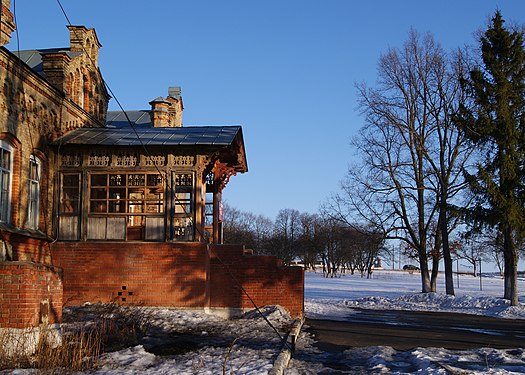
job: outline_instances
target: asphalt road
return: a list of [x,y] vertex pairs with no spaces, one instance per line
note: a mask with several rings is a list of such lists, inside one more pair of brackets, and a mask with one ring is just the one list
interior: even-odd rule
[[339,351],[352,347],[375,346],[390,346],[397,350],[406,350],[417,347],[441,347],[454,350],[471,349],[485,347],[500,349],[525,347],[525,320],[504,319],[462,314],[435,312],[407,312],[407,311],[352,309],[347,321],[338,321],[307,319],[304,328],[313,334],[316,340],[316,346],[323,351],[334,352]]

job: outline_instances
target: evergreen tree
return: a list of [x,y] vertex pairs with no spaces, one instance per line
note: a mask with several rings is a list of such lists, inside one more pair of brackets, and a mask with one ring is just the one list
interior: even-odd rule
[[475,207],[471,212],[473,221],[497,228],[502,233],[504,241],[505,277],[504,298],[510,300],[512,305],[518,305],[517,277],[518,247],[525,231],[524,183],[525,171],[525,58],[522,32],[508,30],[505,26],[501,13],[497,10],[488,28],[480,38],[482,65],[472,70],[465,81],[473,106],[463,107],[457,120],[458,124],[468,137],[480,150],[480,161],[475,175],[467,175],[470,187],[477,197]]

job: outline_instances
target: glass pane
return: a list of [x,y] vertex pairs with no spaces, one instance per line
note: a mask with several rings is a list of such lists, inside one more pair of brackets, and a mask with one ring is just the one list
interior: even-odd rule
[[163,211],[163,203],[161,202],[147,202],[146,205],[146,212],[149,213],[162,213]]
[[38,198],[38,192],[39,184],[36,182],[30,182],[29,193],[29,200],[37,200]]
[[175,213],[183,213],[190,214],[191,212],[191,194],[189,193],[176,193],[175,196],[175,203],[174,201],[175,209]]
[[128,198],[131,200],[142,200],[144,197],[144,189],[140,188],[129,188],[128,191]]
[[38,171],[38,164],[34,162],[31,161],[30,164],[30,179],[37,181],[39,180]]
[[93,199],[103,199],[107,198],[107,189],[105,188],[91,188],[91,193],[90,198]]
[[91,177],[91,185],[94,186],[106,186],[107,184],[107,175],[105,174],[92,174]]
[[8,150],[2,149],[1,150],[1,168],[8,170],[10,170],[10,153]]
[[78,187],[80,179],[79,174],[71,174],[69,175],[63,175],[63,186],[74,187]]
[[124,188],[110,188],[109,191],[109,198],[112,199],[125,199],[126,193],[126,189]]
[[162,185],[162,175],[158,174],[148,174],[147,177],[147,186],[157,186]]
[[125,175],[118,174],[114,174],[109,176],[109,185],[112,186],[123,186],[125,183]]
[[77,213],[78,211],[78,200],[72,199],[65,199],[62,201],[61,208],[61,212],[66,213]]
[[90,200],[90,212],[95,213],[106,213],[107,211],[107,204],[105,200],[103,201]]
[[128,186],[144,186],[145,184],[145,175],[143,174],[129,174],[128,177]]
[[177,174],[175,179],[175,183],[177,187],[184,186],[189,187],[193,186],[193,178],[192,174]]
[[109,203],[109,212],[112,213],[125,213],[125,209],[126,205],[124,200],[110,200]]
[[150,189],[146,189],[146,199],[151,200],[163,200],[164,192],[163,188],[148,188]]
[[2,184],[1,186],[2,190],[7,191],[5,192],[9,191],[9,179],[10,173],[5,171],[2,171]]
[[80,194],[79,187],[80,178],[79,174],[66,174],[62,176],[63,182],[62,195],[61,200],[60,211],[66,213],[79,213],[79,198]]
[[143,216],[129,216],[128,223],[129,226],[142,226],[143,224]]
[[131,201],[128,203],[129,213],[142,213],[143,211],[143,202],[141,201]]

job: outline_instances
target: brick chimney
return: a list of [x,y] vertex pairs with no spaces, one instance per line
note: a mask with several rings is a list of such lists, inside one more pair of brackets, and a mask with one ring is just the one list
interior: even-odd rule
[[168,109],[171,104],[170,102],[161,97],[159,97],[149,102],[151,106],[151,110],[150,114],[151,120],[151,125],[154,127],[170,127],[170,118]]
[[66,76],[65,76],[67,68],[71,59],[65,52],[58,52],[56,53],[42,53],[42,67],[45,75],[48,82],[61,91],[66,92],[67,90],[65,86],[66,82]]
[[1,17],[0,34],[0,47],[10,42],[12,32],[16,29],[16,25],[13,21],[13,15],[10,10],[10,0],[2,0],[0,16]]
[[167,99],[171,104],[169,108],[170,122],[172,127],[182,127],[182,117],[183,105],[181,93],[181,87],[168,87],[168,95]]
[[70,33],[70,50],[73,52],[78,52],[87,53],[95,65],[98,68],[98,61],[99,49],[102,48],[94,29],[88,29],[84,26],[68,26]]
[[163,97],[159,97],[149,102],[151,109],[150,115],[151,119],[151,125],[154,127],[182,127],[182,115],[183,107],[180,87],[169,87],[168,92],[168,96],[165,100]]

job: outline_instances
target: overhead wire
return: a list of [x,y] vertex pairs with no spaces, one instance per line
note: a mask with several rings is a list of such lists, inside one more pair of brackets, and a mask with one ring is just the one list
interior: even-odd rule
[[[146,146],[140,137],[135,125],[131,120],[121,104],[117,97],[103,77],[101,75],[101,79],[108,91],[115,100],[118,106],[124,115],[128,123],[133,130],[147,157],[150,158],[151,163],[155,168],[161,177],[165,180],[168,191],[172,191],[169,180],[159,168]],[[226,269],[234,283],[238,285],[240,289],[246,296],[254,307],[257,312],[274,331],[285,345],[289,346],[286,340],[262,312],[255,302],[232,271],[230,266],[224,262],[211,245],[207,244],[207,247],[209,251],[214,253],[215,256]],[[61,0],[56,0],[69,26],[72,26],[71,22],[67,14],[60,1]],[[203,234],[193,221],[193,219],[190,215],[188,218],[192,224],[194,229],[198,232],[202,239],[205,239]],[[82,45],[84,52],[95,67],[96,65],[92,58],[91,54],[86,51]],[[186,207],[183,203],[179,203],[175,194],[176,204],[180,204],[182,207]]]
[[[128,114],[107,82],[101,75],[100,78],[106,88],[113,98],[124,115],[128,124],[129,124],[147,157],[166,184],[166,187],[168,191],[172,192],[170,180],[166,174],[161,171],[148,149],[142,140],[137,130],[135,125],[130,119]],[[204,239],[204,235],[195,224],[193,218],[190,216],[185,217],[190,221],[192,228],[198,233],[200,237]],[[56,0],[67,22],[68,26],[73,26],[64,8],[59,0]],[[175,206],[179,205],[185,210],[185,204],[177,197],[176,193],[173,193],[172,198],[174,198]],[[85,54],[93,65],[96,66],[91,54],[86,51],[82,44],[82,48]],[[194,182],[194,176],[191,181]]]
[[[31,125],[29,121],[25,121],[27,126],[29,139],[31,150],[30,154],[29,173],[29,177],[31,180],[32,168],[32,161],[37,165],[36,175],[36,179],[38,182],[38,189],[37,193],[41,195],[41,164],[37,162],[39,159],[35,153],[36,150],[33,139],[33,130],[31,129]],[[31,212],[28,206],[27,216],[27,224],[33,227],[32,229],[38,230],[38,223],[40,218],[39,211],[39,206],[33,208]],[[18,59],[17,63],[21,76],[23,68],[22,64],[20,42],[19,28],[18,25],[15,29],[17,48],[16,52]],[[16,0],[13,0],[13,20],[15,25],[17,25],[17,11]],[[44,199],[43,206],[45,214],[49,208],[47,199]],[[48,237],[48,229],[47,220],[44,220],[44,232]],[[31,198],[31,184],[28,184],[29,195]],[[28,221],[36,218],[36,222],[32,223]],[[29,200],[27,204],[31,205],[31,200]],[[38,199],[39,205],[42,199]],[[36,217],[31,217],[31,215],[35,215],[36,211]],[[27,107],[23,108],[27,111]],[[22,84],[23,86],[23,80],[21,80]]]

